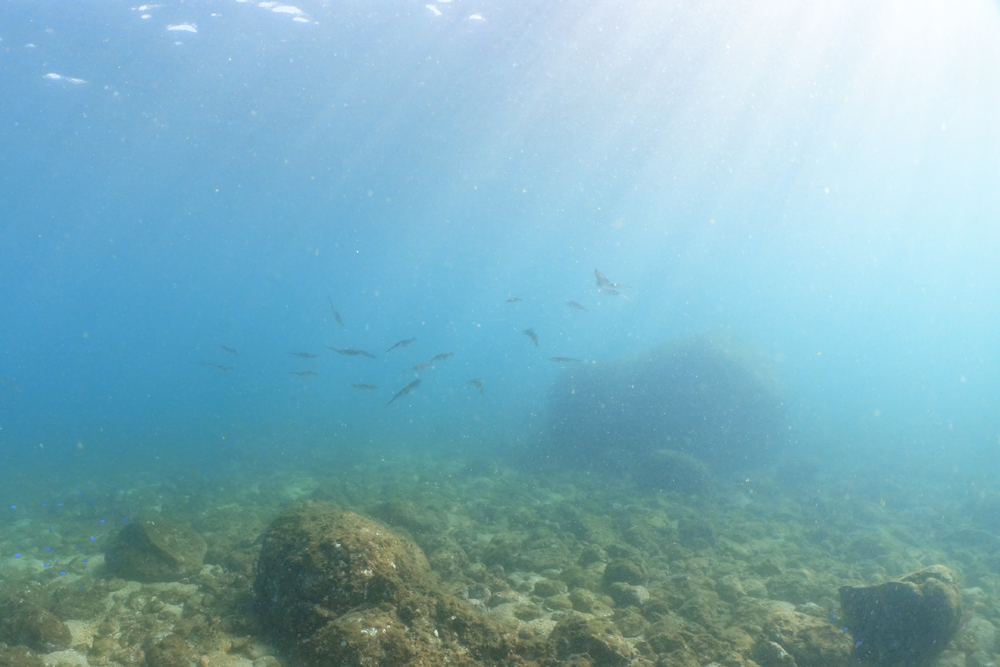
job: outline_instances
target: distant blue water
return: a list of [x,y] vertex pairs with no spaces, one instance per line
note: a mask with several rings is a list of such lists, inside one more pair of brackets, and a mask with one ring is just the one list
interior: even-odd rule
[[[793,3],[498,3],[486,0],[355,2],[264,6],[231,1],[165,2],[144,9],[125,3],[6,3],[0,10],[0,457],[6,475],[74,474],[133,461],[194,461],[259,456],[263,465],[319,448],[392,450],[448,442],[503,452],[545,447],[545,399],[564,356],[599,364],[699,331],[724,328],[755,342],[777,366],[788,398],[794,455],[937,461],[977,466],[1000,452],[1000,124],[1000,19],[996,3],[971,1],[921,8],[886,2],[800,6]],[[402,371],[447,351],[455,355],[421,374],[418,390],[386,405],[416,375]],[[629,300],[597,292],[594,269],[623,284]],[[339,356],[326,347],[369,349],[380,359]],[[413,337],[414,345],[385,354],[392,343]],[[377,384],[376,392],[360,392],[343,383]],[[331,298],[347,327],[332,322]],[[537,331],[539,348],[522,333]]]

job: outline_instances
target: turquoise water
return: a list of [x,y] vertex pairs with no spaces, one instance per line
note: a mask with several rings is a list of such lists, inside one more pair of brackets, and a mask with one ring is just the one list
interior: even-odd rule
[[[770,456],[716,469],[721,489],[767,480],[774,494],[911,498],[917,510],[936,511],[922,491],[955,509],[995,493],[1000,454],[1000,128],[1000,5],[982,0],[912,6],[898,3],[498,3],[490,0],[274,3],[164,0],[160,4],[7,2],[0,10],[0,478],[2,557],[45,546],[30,535],[60,526],[66,554],[97,548],[127,516],[173,511],[186,521],[260,487],[254,529],[295,500],[316,495],[351,505],[323,482],[364,470],[364,498],[393,495],[399,467],[466,483],[499,470],[596,475],[630,503],[634,477],[606,465],[635,424],[588,449],[553,443],[553,395],[575,373],[600,372],[696,336],[741,340],[751,372],[764,374],[781,403],[781,433]],[[712,406],[732,397],[718,385],[702,390]],[[849,513],[837,520],[869,532],[868,520]],[[380,487],[378,462],[394,466]],[[700,456],[697,439],[678,448]]]

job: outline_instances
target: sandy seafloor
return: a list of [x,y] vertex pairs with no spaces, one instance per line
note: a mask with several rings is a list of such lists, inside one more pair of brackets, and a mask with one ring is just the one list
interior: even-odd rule
[[[251,585],[262,532],[278,512],[308,499],[322,499],[384,523],[422,547],[447,591],[543,640],[569,610],[611,619],[634,651],[635,665],[753,665],[753,645],[761,639],[765,615],[775,609],[798,609],[839,629],[839,586],[877,584],[929,565],[944,564],[960,574],[966,615],[959,633],[937,665],[985,667],[997,659],[1000,594],[1000,498],[971,475],[934,467],[919,471],[846,465],[836,471],[821,465],[777,465],[740,478],[717,476],[703,492],[686,494],[635,488],[624,478],[544,464],[510,467],[502,458],[441,451],[430,454],[320,456],[290,460],[286,466],[242,467],[235,456],[221,472],[208,473],[209,465],[102,475],[67,483],[54,476],[44,484],[11,475],[3,491],[7,504],[0,515],[0,592],[33,589],[72,631],[72,648],[38,655],[50,667],[77,665],[136,667],[145,663],[144,649],[171,632],[187,636],[200,666],[279,667],[296,663],[267,642],[253,615]],[[208,541],[203,574],[178,583],[142,584],[113,578],[105,571],[103,549],[126,521],[163,516],[192,526]],[[613,599],[602,584],[602,569],[614,558],[627,558],[645,569],[643,587],[632,599]],[[684,646],[673,646],[668,660],[646,636],[655,620],[667,616],[683,627]],[[490,572],[492,589],[474,581],[483,572]]]

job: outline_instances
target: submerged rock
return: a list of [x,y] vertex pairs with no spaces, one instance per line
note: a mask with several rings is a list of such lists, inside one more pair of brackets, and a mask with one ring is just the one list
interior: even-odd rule
[[597,467],[619,466],[644,487],[702,494],[709,485],[703,470],[677,454],[692,456],[714,470],[733,471],[774,459],[787,433],[785,410],[774,371],[765,355],[734,335],[706,334],[672,342],[646,351],[636,357],[593,366],[575,367],[556,380],[547,402],[552,448],[567,464]]
[[828,665],[847,665],[853,644],[840,628],[833,626],[829,621],[794,611],[777,611],[770,615],[764,627],[764,632],[754,649],[754,659],[763,667],[824,667]]
[[857,642],[851,656],[853,663],[878,667],[920,667],[931,664],[946,647],[958,629],[962,615],[962,598],[957,575],[946,566],[936,565],[909,574],[899,579],[875,586],[863,587],[844,586],[839,590],[846,626]]
[[72,638],[69,628],[53,614],[45,609],[29,601],[20,602],[14,599],[0,600],[0,640],[13,645],[21,645],[40,653],[46,653],[69,648]]
[[634,652],[613,623],[605,619],[589,618],[577,613],[572,613],[557,623],[550,635],[549,640],[557,657],[564,661],[576,655],[588,655],[594,667],[622,667],[630,663],[634,656]]
[[120,578],[144,582],[171,582],[200,573],[207,548],[205,540],[190,527],[164,519],[159,518],[154,520],[137,521],[123,528],[113,540],[105,555],[105,560],[109,573]]
[[330,665],[458,665],[478,663],[499,664],[513,658],[516,649],[526,650],[515,631],[476,611],[471,605],[434,588],[437,582],[422,551],[416,545],[371,520],[321,502],[311,502],[280,514],[265,532],[254,588],[258,617],[273,639],[307,665],[322,667]]

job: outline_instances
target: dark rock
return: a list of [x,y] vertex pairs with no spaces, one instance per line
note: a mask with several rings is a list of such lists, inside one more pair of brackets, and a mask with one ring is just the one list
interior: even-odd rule
[[207,548],[205,540],[191,528],[161,518],[153,520],[136,521],[123,528],[112,541],[105,555],[105,559],[109,573],[127,579],[144,582],[164,582],[177,581],[185,577],[198,574],[202,569]]
[[645,568],[639,563],[625,559],[615,559],[606,566],[603,576],[603,583],[606,588],[617,582],[622,582],[626,584],[636,586],[646,583],[647,576]]
[[419,506],[411,500],[403,499],[394,499],[382,503],[375,508],[372,514],[393,528],[402,528],[414,534],[432,533],[441,532],[444,525],[444,520],[441,514]]
[[930,664],[946,647],[958,629],[962,615],[962,597],[957,575],[947,567],[935,565],[878,586],[862,587],[843,586],[840,590],[841,605],[844,613],[844,623],[856,641],[851,658],[855,664],[883,667],[922,667]]
[[761,667],[798,667],[792,655],[787,652],[781,645],[775,642],[766,640],[762,640],[755,645],[753,652],[753,659]]
[[533,594],[543,598],[546,598],[562,594],[566,592],[566,586],[563,582],[547,579],[542,579],[535,582],[533,588]]
[[[712,469],[733,471],[776,458],[787,433],[784,404],[780,396],[778,377],[765,354],[746,342],[725,333],[696,336],[647,350],[635,358],[571,369],[554,382],[548,404],[550,441],[555,452],[568,464],[601,467],[623,463],[626,470],[638,471],[652,452],[667,449],[696,457]],[[696,489],[700,486],[699,476],[681,478],[680,491],[692,480]]]
[[632,638],[640,636],[649,625],[640,611],[635,607],[628,607],[617,610],[614,615],[613,621],[621,633],[625,637]]
[[45,667],[44,661],[37,655],[28,649],[22,646],[9,647],[5,644],[0,643],[0,667]]
[[145,660],[148,667],[191,667],[194,661],[194,652],[186,640],[176,634],[169,634],[160,641],[147,648],[145,652]]
[[643,586],[632,586],[623,582],[616,582],[609,587],[609,594],[617,606],[624,607],[629,606],[640,607],[650,599],[650,592]]
[[702,461],[687,453],[665,449],[654,449],[650,451],[639,452],[632,460],[626,460],[627,469],[633,481],[643,489],[659,491],[670,491],[690,495],[705,495],[712,491],[712,477],[709,469]]
[[12,597],[0,601],[0,639],[12,645],[22,645],[40,653],[46,653],[69,648],[72,641],[70,629],[53,614],[32,601],[20,601]]
[[550,635],[549,640],[555,654],[562,660],[570,659],[574,655],[587,655],[595,667],[624,667],[635,657],[634,652],[618,631],[614,624],[604,619],[589,618],[577,613],[572,613],[556,624]]
[[[766,664],[760,660],[768,660],[765,667],[776,667],[788,665],[788,660],[780,653],[785,650],[793,659],[793,663],[799,667],[826,667],[830,665],[847,665],[853,644],[840,628],[834,626],[826,620],[792,611],[777,611],[769,616],[765,625],[763,636],[755,648],[754,659],[761,664]],[[780,651],[776,650],[770,643],[776,644]]]
[[712,526],[702,518],[696,519],[685,517],[678,520],[678,526],[677,530],[679,539],[684,546],[694,549],[701,549],[708,548],[714,545],[716,540]]

